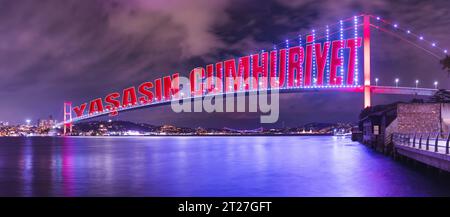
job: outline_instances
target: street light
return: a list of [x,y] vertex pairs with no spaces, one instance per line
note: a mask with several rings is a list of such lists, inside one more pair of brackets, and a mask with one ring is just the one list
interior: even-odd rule
[[436,80],[434,83],[435,89],[439,88],[437,87],[438,83]]
[[399,79],[397,78],[395,79],[396,87],[398,87]]
[[27,125],[30,125],[31,121],[32,120],[28,119],[26,121]]
[[375,78],[375,86],[378,86],[378,83],[379,79],[377,78]]
[[415,83],[416,84],[416,88],[418,88],[419,80],[416,80]]

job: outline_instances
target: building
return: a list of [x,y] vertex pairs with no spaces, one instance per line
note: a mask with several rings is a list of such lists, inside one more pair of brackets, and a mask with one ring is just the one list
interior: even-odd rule
[[41,130],[46,130],[51,129],[55,124],[56,126],[57,122],[52,116],[49,116],[49,119],[42,119],[38,120],[38,128],[43,129]]
[[394,121],[397,116],[397,104],[392,104],[388,105],[376,106],[372,108],[368,108],[363,111],[360,117],[359,128],[362,134],[360,139],[362,143],[374,148],[381,152],[386,152],[389,148],[386,146],[390,143],[386,143],[385,139],[389,137],[386,134],[386,128]]
[[393,149],[392,142],[392,133],[411,133],[434,134],[438,133],[442,135],[448,135],[450,132],[450,103],[393,103],[395,104],[386,105],[365,109],[361,114],[359,124],[359,128],[362,133],[360,140],[362,143],[370,146],[381,152],[387,153],[391,153]]
[[108,129],[106,125],[104,124],[100,124],[98,128],[98,131],[97,135],[104,135],[108,134]]
[[164,125],[160,127],[159,132],[165,134],[175,134],[180,132],[180,129],[174,126],[170,125]]

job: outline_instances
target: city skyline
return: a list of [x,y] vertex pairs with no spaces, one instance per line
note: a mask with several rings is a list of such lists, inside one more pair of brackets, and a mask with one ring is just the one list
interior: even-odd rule
[[[176,72],[186,76],[191,68],[231,57],[238,57],[283,41],[299,33],[303,33],[343,18],[366,12],[397,21],[399,26],[405,25],[415,32],[423,34],[426,39],[436,41],[440,47],[450,47],[446,39],[450,33],[447,29],[441,27],[449,15],[446,11],[447,1],[438,1],[433,6],[420,2],[416,4],[405,4],[382,1],[376,3],[344,2],[341,6],[329,0],[317,3],[281,1],[258,3],[251,1],[237,5],[230,1],[219,1],[206,5],[201,1],[195,1],[187,5],[177,1],[173,5],[160,2],[149,4],[142,1],[116,2],[95,2],[94,6],[75,1],[63,4],[52,4],[52,8],[60,8],[61,14],[57,10],[47,11],[46,7],[51,1],[44,2],[34,5],[33,13],[28,13],[33,23],[28,23],[7,12],[27,12],[27,4],[9,2],[2,5],[2,24],[24,23],[16,26],[2,36],[5,42],[1,48],[8,56],[1,59],[3,83],[0,93],[6,103],[15,109],[0,108],[0,120],[21,124],[27,119],[34,120],[52,114],[57,120],[62,120],[62,102],[67,100],[78,103],[151,79]],[[439,87],[448,88],[446,71],[441,70],[438,60],[407,44],[397,43],[398,39],[384,36],[373,31],[373,78],[377,77],[380,85],[414,86],[416,80],[420,80],[420,86],[433,88],[435,80],[441,81]],[[347,94],[331,93],[283,94],[279,100],[283,105],[280,112],[280,119],[275,125],[313,122],[356,121],[362,105],[362,96],[358,93]],[[149,108],[143,110],[120,114],[121,119],[159,124],[187,125],[200,123],[209,126],[240,126],[247,128],[259,126],[258,114],[245,113],[229,114],[176,114],[169,109]],[[409,101],[412,97],[377,96],[373,98],[377,104],[400,100]],[[14,63],[14,55],[20,55],[23,64]],[[68,26],[59,24],[59,20],[73,24]],[[271,19],[255,19],[263,14]],[[207,10],[196,10],[203,5]],[[34,43],[39,39],[46,43]],[[29,52],[31,46],[39,46]],[[415,11],[415,13],[402,13],[405,11]],[[394,50],[390,44],[397,44]],[[28,97],[31,90],[34,97]]]

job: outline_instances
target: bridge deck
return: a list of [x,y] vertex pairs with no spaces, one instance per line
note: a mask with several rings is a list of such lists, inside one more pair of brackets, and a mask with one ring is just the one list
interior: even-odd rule
[[[262,90],[263,91],[267,91],[268,94],[275,90],[280,93],[293,93],[324,92],[337,92],[335,91],[344,92],[364,92],[364,86],[330,86],[324,87],[308,86],[306,87],[302,87],[286,88]],[[434,94],[438,89],[421,88],[405,87],[376,86],[371,86],[371,92],[375,94],[387,94],[410,95],[430,96]],[[206,96],[199,96],[195,97],[191,97],[180,99],[175,99],[155,101],[150,103],[139,103],[132,105],[121,107],[116,111],[121,112],[137,109],[140,109],[146,107],[154,107],[158,106],[167,105],[173,102],[184,100],[195,100],[204,98]],[[87,114],[80,117],[73,118],[71,122],[80,121],[107,115],[112,111],[105,110],[102,112],[98,112],[91,114]],[[249,90],[247,91],[240,91],[236,92],[215,94],[216,95],[220,95],[227,96],[225,95],[243,94],[248,95],[251,93],[257,93],[259,90]],[[55,126],[61,126],[65,123],[61,122]],[[213,95],[206,95],[209,96],[215,96]]]
[[405,87],[401,87],[381,86],[371,86],[371,92],[377,94],[390,94],[409,95],[432,96],[437,90],[438,89],[423,88]]

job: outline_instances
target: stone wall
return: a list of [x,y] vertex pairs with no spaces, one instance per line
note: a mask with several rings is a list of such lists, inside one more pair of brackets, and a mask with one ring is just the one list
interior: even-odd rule
[[450,132],[450,103],[443,103],[441,107],[442,123],[442,132],[446,135],[448,135]]
[[386,126],[385,133],[385,144],[389,144],[391,141],[392,134],[396,132],[398,128],[398,119],[395,119],[387,128]]
[[427,103],[423,104],[417,103],[410,104],[398,104],[397,111],[397,132],[402,133],[410,133],[414,132],[417,133],[421,133],[440,132],[441,124],[441,113],[440,115],[441,104],[437,103]]
[[383,147],[384,147],[383,153],[390,154],[391,154],[393,150],[393,146],[392,139],[393,133],[395,133],[398,127],[398,119],[395,119],[387,128],[386,126],[384,138],[384,143]]

